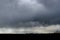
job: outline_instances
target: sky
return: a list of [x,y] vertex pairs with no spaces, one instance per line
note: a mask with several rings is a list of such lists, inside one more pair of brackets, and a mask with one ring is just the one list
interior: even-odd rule
[[[0,0],[0,27],[6,28],[5,27],[13,28],[17,27],[16,28],[22,27],[23,29],[27,27],[27,28],[34,27],[32,28],[36,27],[40,27],[40,26],[45,28],[46,27],[47,28],[48,26],[48,29],[49,27],[50,29],[51,25],[53,29],[55,28],[54,26],[55,26],[58,25],[60,25],[60,0]],[[53,25],[55,25],[53,26],[52,26],[52,24]],[[42,25],[43,26],[41,26],[41,25]],[[58,28],[59,28],[59,27],[58,26]],[[54,32],[55,31],[53,31],[53,32]]]

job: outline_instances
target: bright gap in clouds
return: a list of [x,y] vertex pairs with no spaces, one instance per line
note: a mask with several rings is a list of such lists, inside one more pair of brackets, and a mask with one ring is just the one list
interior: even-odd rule
[[19,28],[0,28],[0,33],[7,33],[16,34],[20,34],[33,33],[39,33],[37,34],[44,33],[53,33],[60,32],[60,25],[53,25],[49,26],[45,26],[47,27],[42,26],[38,27],[39,26],[27,28],[22,27],[24,28],[21,27]]
[[18,7],[19,7],[23,5],[28,5],[26,6],[32,9],[32,10],[36,10],[34,12],[38,10],[42,11],[42,10],[46,11],[43,9],[45,9],[44,5],[40,3],[40,4],[36,1],[38,0],[18,0]]

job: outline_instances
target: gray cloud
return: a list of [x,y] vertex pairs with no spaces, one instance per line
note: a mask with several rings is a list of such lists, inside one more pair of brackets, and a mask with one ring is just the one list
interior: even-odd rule
[[[48,9],[48,13],[45,15],[43,14],[44,16],[37,16],[36,20],[40,21],[40,22],[44,22],[45,24],[52,24],[53,25],[53,24],[60,24],[60,21],[59,20],[60,20],[60,11],[59,10],[60,10],[60,5],[59,5],[60,4],[60,0],[37,0],[38,1],[38,3],[42,3]],[[38,19],[41,18],[41,19]],[[40,12],[39,13],[40,13]],[[40,20],[41,20],[41,21]],[[43,21],[42,21],[43,20]]]
[[59,12],[60,8],[60,4],[59,6],[60,1],[58,0],[32,0],[34,1],[30,0],[0,0],[0,24],[4,26],[7,25],[22,26],[20,25],[24,26],[28,25],[27,26],[33,25],[33,26],[37,24],[37,25],[42,24],[52,24],[50,25],[56,24],[60,24],[60,10]]

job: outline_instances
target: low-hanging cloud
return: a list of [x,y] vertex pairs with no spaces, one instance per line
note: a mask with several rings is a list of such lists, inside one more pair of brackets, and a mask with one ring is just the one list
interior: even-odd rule
[[7,27],[6,29],[6,27],[0,28],[0,35],[1,33],[4,34],[8,33],[7,34],[9,33],[14,34],[25,34],[34,33],[35,34],[36,33],[41,34],[42,32],[42,34],[55,33],[59,33],[60,31],[59,32],[60,28],[60,25],[52,25],[44,27],[42,24],[41,26],[39,26],[27,28],[22,27],[18,28],[11,28]]

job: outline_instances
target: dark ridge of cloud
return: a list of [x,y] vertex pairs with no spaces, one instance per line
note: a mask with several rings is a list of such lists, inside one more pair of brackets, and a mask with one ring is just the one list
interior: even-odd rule
[[46,25],[44,24],[51,25],[55,24],[54,25],[56,24],[60,24],[60,10],[59,12],[60,8],[60,4],[59,6],[60,0],[35,0],[37,1],[33,0],[34,1],[27,0],[23,1],[25,0],[0,0],[0,25],[7,26],[5,25],[14,26],[37,26],[41,24]]
[[35,16],[35,20],[45,24],[52,24],[50,25],[56,24],[60,24],[60,10],[59,12],[60,8],[60,4],[59,6],[60,2],[60,0],[38,0],[38,3],[43,3],[41,4],[45,5],[45,7],[51,12],[49,13],[48,13],[45,15],[41,17],[42,16],[37,16],[37,19]]

